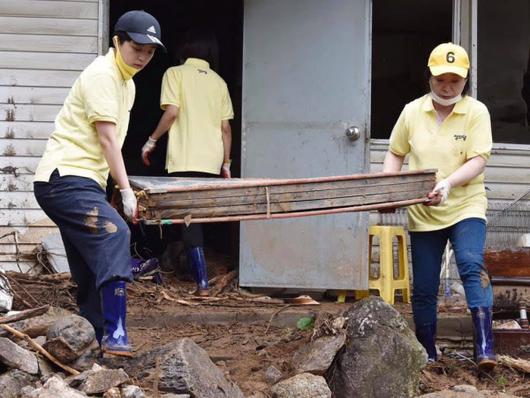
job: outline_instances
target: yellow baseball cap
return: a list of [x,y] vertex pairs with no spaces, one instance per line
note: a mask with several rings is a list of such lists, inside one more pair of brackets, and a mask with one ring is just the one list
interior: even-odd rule
[[428,66],[433,76],[437,76],[446,73],[454,73],[464,78],[467,77],[470,64],[468,55],[465,49],[458,45],[448,42],[450,43],[444,43],[439,45],[433,49],[429,57]]

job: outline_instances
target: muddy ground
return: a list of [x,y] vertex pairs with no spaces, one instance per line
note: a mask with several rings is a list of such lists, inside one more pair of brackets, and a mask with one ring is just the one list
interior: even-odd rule
[[[271,381],[267,379],[266,372],[270,366],[276,367],[286,377],[292,370],[291,360],[295,351],[309,342],[313,329],[301,330],[295,325],[299,318],[327,313],[340,313],[351,305],[353,298],[349,297],[346,303],[339,304],[333,295],[314,294],[320,305],[300,305],[282,300],[291,296],[280,291],[277,298],[238,288],[236,275],[227,273],[228,267],[211,267],[214,282],[211,287],[214,296],[208,299],[200,299],[192,295],[193,283],[175,277],[174,273],[165,273],[162,286],[155,284],[149,279],[135,282],[129,285],[128,330],[135,352],[140,353],[182,337],[189,337],[206,350],[216,365],[223,370],[227,377],[236,382],[247,397],[259,391],[262,397],[270,396]],[[471,384],[478,388],[510,393],[517,396],[530,397],[530,376],[500,365],[491,375],[478,375],[468,351],[446,350],[441,360],[423,370],[421,380],[421,393],[439,391],[461,384]],[[46,304],[60,306],[75,311],[75,287],[68,277],[53,279],[43,276],[31,277],[21,274],[9,273],[9,278],[15,293],[15,309],[24,309]],[[454,316],[465,309],[442,308],[439,317]],[[395,307],[407,318],[411,313],[410,305],[399,303]],[[152,395],[153,381],[137,380],[138,384]]]
[[[266,371],[270,366],[274,366],[287,376],[292,370],[291,360],[297,349],[309,342],[313,330],[300,331],[292,321],[311,314],[343,312],[351,303],[337,304],[332,297],[321,298],[321,306],[303,306],[269,305],[250,303],[221,302],[215,305],[204,302],[193,308],[165,302],[147,308],[136,300],[130,309],[130,321],[129,332],[133,343],[139,352],[155,347],[180,337],[189,337],[208,352],[213,361],[225,372],[226,376],[236,382],[247,397],[260,390],[266,398],[269,394],[271,385],[266,376]],[[522,397],[530,397],[530,378],[515,370],[500,366],[490,375],[478,375],[469,353],[465,351],[446,350],[441,360],[423,370],[421,380],[421,393],[426,393],[444,390],[459,384],[472,384],[480,390],[492,390],[509,393]],[[409,305],[401,304],[396,306],[404,315],[411,314]],[[214,323],[222,315],[231,321],[225,324],[209,324],[210,320]],[[200,323],[186,321],[191,311],[197,315]],[[152,386],[141,381],[140,384],[148,391]],[[440,313],[440,316],[451,316],[455,314]],[[237,321],[238,316],[249,320]]]

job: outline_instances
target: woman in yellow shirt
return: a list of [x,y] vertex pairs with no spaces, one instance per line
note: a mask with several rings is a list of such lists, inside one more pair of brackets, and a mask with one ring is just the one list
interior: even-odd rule
[[424,205],[411,206],[408,211],[413,273],[413,291],[412,304],[417,338],[426,349],[430,362],[437,359],[435,343],[436,329],[436,311],[442,255],[448,239],[452,244],[459,273],[465,289],[467,302],[473,318],[478,367],[483,370],[494,368],[496,363],[493,347],[492,322],[492,309],[493,297],[491,284],[483,263],[483,255],[486,232],[486,216],[487,200],[484,185],[484,170],[492,148],[491,124],[488,110],[484,104],[467,95],[469,62],[468,55],[463,48],[452,43],[443,43],[432,50],[428,62],[430,92],[405,106],[391,134],[389,150],[385,156],[384,172],[395,172],[401,169],[405,156],[409,155],[409,170],[437,168],[437,184],[428,196],[430,201]]
[[[232,104],[226,83],[210,66],[214,59],[215,38],[208,31],[190,31],[185,39],[181,55],[185,62],[181,65],[169,68],[163,76],[161,95],[161,108],[165,111],[157,126],[142,149],[142,157],[144,164],[149,165],[149,156],[154,151],[158,139],[169,131],[166,161],[166,169],[170,176],[207,178],[218,177],[230,178],[231,127],[228,121],[233,118]],[[197,295],[208,295],[208,282],[206,264],[203,249],[203,236],[201,224],[192,223],[187,227],[182,227],[182,238],[187,251],[188,262],[197,284]]]
[[59,228],[64,244],[71,273],[78,286],[77,301],[81,315],[88,319],[95,329],[96,336],[104,352],[117,355],[130,356],[131,349],[128,340],[125,322],[126,314],[126,282],[132,281],[130,251],[130,232],[126,223],[106,200],[105,189],[109,172],[120,189],[125,216],[134,220],[137,205],[135,195],[130,187],[121,151],[128,127],[130,111],[134,102],[135,88],[132,77],[149,63],[157,47],[164,48],[160,40],[160,25],[154,17],[143,11],[129,11],[121,16],[114,27],[113,48],[104,56],[98,57],[85,69],[74,83],[55,121],[55,129],[49,139],[43,156],[36,171],[34,186],[35,196],[40,206]]

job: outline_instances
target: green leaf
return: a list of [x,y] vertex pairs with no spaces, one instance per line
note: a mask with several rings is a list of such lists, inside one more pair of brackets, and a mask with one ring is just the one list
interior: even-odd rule
[[301,317],[297,322],[297,328],[300,330],[307,330],[313,328],[314,324],[314,317]]

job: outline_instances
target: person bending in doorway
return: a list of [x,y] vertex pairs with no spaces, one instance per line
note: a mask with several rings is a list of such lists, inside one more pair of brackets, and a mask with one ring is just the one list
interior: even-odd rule
[[[230,158],[232,135],[229,121],[234,116],[231,100],[226,83],[210,66],[215,61],[216,43],[213,35],[205,31],[195,31],[187,33],[180,55],[184,61],[182,65],[169,68],[163,76],[161,92],[161,107],[164,112],[156,128],[143,147],[141,155],[145,165],[150,165],[150,155],[155,149],[157,140],[169,131],[165,168],[170,176],[211,178],[221,176],[225,178],[231,178],[230,166],[231,162]],[[203,248],[203,234],[201,225],[193,223],[187,227],[182,225],[182,237],[187,253],[188,260],[197,285],[196,295],[208,295],[208,282],[207,271]]]
[[492,287],[483,262],[483,256],[486,232],[486,217],[487,199],[484,184],[484,171],[492,146],[492,138],[490,117],[487,106],[466,94],[469,84],[469,60],[466,51],[460,46],[450,43],[444,43],[433,49],[429,57],[427,74],[430,92],[406,105],[392,131],[389,148],[384,163],[384,172],[395,172],[401,170],[405,156],[409,154],[409,170],[437,168],[437,184],[428,195],[429,203],[408,207],[408,219],[411,243],[413,274],[413,290],[412,305],[417,337],[426,350],[430,361],[436,361],[437,355],[435,344],[437,317],[437,297],[439,286],[442,255],[448,239],[452,244],[459,273],[464,286],[468,306],[472,315],[475,334],[475,348],[479,370],[492,369],[497,364],[493,346],[492,323],[492,310],[493,298]]
[[132,281],[130,253],[130,232],[126,223],[107,201],[105,189],[109,172],[120,189],[125,215],[130,219],[134,218],[137,205],[135,195],[130,187],[121,151],[128,127],[130,111],[135,98],[135,87],[132,77],[149,63],[158,47],[165,49],[161,41],[160,26],[156,19],[146,12],[134,10],[121,15],[114,28],[113,47],[106,55],[96,58],[81,74],[74,83],[55,121],[55,130],[50,136],[42,159],[37,167],[34,185],[35,196],[42,209],[58,226],[63,240],[71,273],[78,287],[77,300],[81,315],[91,322],[103,352],[116,355],[131,356],[126,329],[126,282]]

